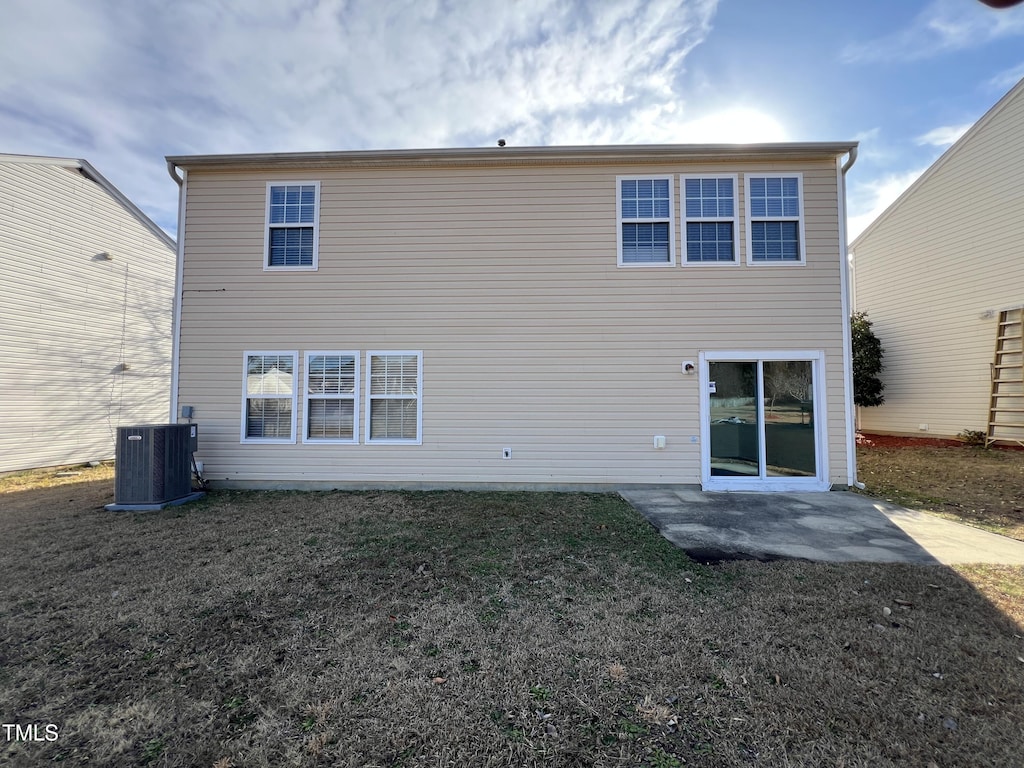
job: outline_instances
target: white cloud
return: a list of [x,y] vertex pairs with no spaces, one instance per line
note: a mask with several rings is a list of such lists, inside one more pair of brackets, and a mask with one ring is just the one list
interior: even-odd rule
[[1024,35],[1024,6],[1001,10],[992,9],[974,0],[934,0],[917,16],[909,26],[872,41],[848,46],[842,51],[842,57],[846,62],[875,61],[917,60],[953,51],[982,46],[994,39]]
[[784,141],[789,139],[787,130],[775,117],[753,108],[739,106],[722,110],[680,124],[674,141],[681,142],[710,143],[758,143]]
[[1008,91],[1022,79],[1024,79],[1024,63],[999,73],[990,79],[986,84],[988,88],[998,93],[1002,94]]
[[[164,173],[163,154],[220,153],[490,144],[500,136],[516,144],[547,144],[577,141],[638,142],[684,141],[708,133],[690,114],[679,87],[685,56],[706,38],[719,0],[478,0],[455,3],[450,0],[294,0],[259,4],[246,0],[179,0],[114,0],[110,2],[7,0],[0,32],[0,131],[7,151],[86,157],[137,203],[160,214],[165,225],[174,221],[176,189]],[[163,195],[146,192],[162,177]]]
[[915,142],[919,145],[924,145],[935,146],[944,148],[953,144],[967,132],[972,127],[973,123],[966,123],[966,124],[947,126],[940,126],[920,136],[916,137]]
[[[740,107],[728,108],[691,118],[670,103],[641,107],[635,110],[632,121],[625,124],[603,117],[557,118],[544,128],[536,126],[538,132],[544,132],[549,139],[546,143],[561,145],[629,144],[724,143],[760,143],[788,140],[787,129],[773,116],[753,108]],[[509,145],[537,144],[536,136],[526,132],[521,135],[513,134]]]
[[856,200],[861,201],[857,207],[851,210],[847,221],[848,240],[852,242],[857,237],[913,184],[927,168],[925,167],[897,174],[890,174],[869,182],[852,185],[849,197],[851,201]]

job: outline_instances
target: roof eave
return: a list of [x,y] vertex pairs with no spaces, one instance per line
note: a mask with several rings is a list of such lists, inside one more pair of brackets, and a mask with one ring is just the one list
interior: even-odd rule
[[857,142],[804,142],[800,143],[643,145],[511,147],[369,150],[319,152],[168,156],[167,161],[177,166],[192,169],[204,168],[209,169],[249,167],[271,168],[371,166],[448,165],[493,165],[661,162],[668,160],[763,159],[802,159],[843,156],[857,146]]
[[171,249],[176,249],[176,242],[160,227],[86,160],[77,158],[4,154],[0,154],[0,163],[59,167],[78,171],[97,184],[153,234]]

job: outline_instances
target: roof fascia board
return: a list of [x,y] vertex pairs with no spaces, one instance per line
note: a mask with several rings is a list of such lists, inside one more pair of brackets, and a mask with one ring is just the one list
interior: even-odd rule
[[0,153],[0,163],[32,165],[41,165],[56,166],[74,169],[80,169],[82,166],[82,161],[75,158],[58,157],[5,154]]
[[672,145],[574,146],[391,150],[365,150],[326,152],[217,155],[168,156],[167,160],[176,166],[193,169],[265,168],[332,167],[372,167],[476,165],[506,165],[623,163],[735,159],[770,159],[789,160],[839,156],[847,154],[856,146],[856,142],[817,142],[807,143]]

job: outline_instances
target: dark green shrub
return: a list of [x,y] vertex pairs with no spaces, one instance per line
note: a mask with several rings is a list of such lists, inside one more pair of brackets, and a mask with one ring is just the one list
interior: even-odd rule
[[884,368],[883,360],[884,349],[872,330],[872,322],[868,320],[865,312],[856,312],[851,317],[854,401],[857,406],[866,407],[878,406],[884,403],[884,383],[877,377]]

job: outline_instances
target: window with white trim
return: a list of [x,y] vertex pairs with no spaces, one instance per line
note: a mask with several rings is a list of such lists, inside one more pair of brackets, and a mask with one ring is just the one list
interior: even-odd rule
[[296,352],[246,352],[244,357],[241,442],[295,443],[296,405]]
[[315,270],[318,266],[318,239],[320,182],[269,182],[267,188],[264,270]]
[[647,177],[617,177],[618,241],[618,265],[674,266],[675,256],[673,176],[651,176]]
[[737,264],[736,249],[736,223],[735,204],[736,176],[691,176],[685,175],[681,177],[684,237],[683,242],[685,264]]
[[369,351],[367,355],[366,400],[366,443],[421,443],[421,416],[422,353],[417,351]]
[[322,352],[307,352],[305,358],[305,381],[306,403],[303,442],[357,443],[358,429],[358,406],[359,352]]
[[746,180],[746,190],[748,263],[755,264],[788,263],[804,263],[804,249],[802,201],[802,176],[798,174],[779,175],[747,175]]

